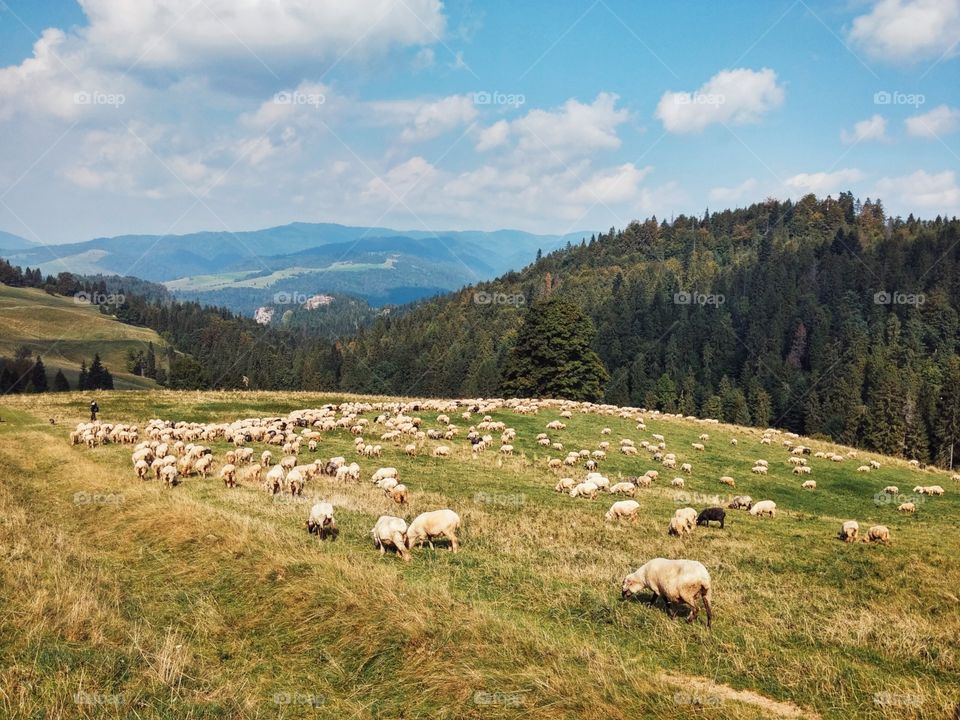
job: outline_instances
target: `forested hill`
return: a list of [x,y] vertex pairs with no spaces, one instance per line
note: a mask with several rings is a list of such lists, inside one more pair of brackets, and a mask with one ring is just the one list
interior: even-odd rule
[[341,387],[351,390],[450,396],[490,396],[501,390],[519,327],[546,294],[573,301],[589,315],[597,332],[591,342],[610,375],[603,391],[606,401],[719,418],[735,423],[778,426],[923,460],[945,461],[954,438],[960,438],[960,368],[957,355],[960,296],[960,221],[886,218],[880,202],[858,202],[848,192],[835,199],[804,198],[796,203],[769,201],[746,208],[660,222],[653,218],[547,255],[521,272],[420,305],[401,317],[381,320],[349,343],[343,356]]

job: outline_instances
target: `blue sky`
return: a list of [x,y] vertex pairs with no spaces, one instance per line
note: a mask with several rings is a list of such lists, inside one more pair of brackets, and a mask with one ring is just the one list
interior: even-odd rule
[[891,0],[656,3],[629,1],[488,3],[427,0],[282,1],[237,3],[230,0],[0,0],[0,229],[44,242],[78,241],[101,235],[252,229],[294,221],[324,221],[427,230],[512,227],[545,232],[621,227],[632,219],[744,205],[765,198],[833,194],[849,188],[862,198],[880,196],[891,214],[960,215],[960,0]]

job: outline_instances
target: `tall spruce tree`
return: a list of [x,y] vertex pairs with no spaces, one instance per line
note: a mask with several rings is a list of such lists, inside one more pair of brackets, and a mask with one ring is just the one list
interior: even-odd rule
[[42,358],[38,355],[31,371],[31,390],[34,392],[46,392],[48,389],[48,381],[45,367],[43,363]]
[[57,392],[70,391],[70,386],[68,381],[62,370],[63,369],[58,369],[53,382],[53,390]]

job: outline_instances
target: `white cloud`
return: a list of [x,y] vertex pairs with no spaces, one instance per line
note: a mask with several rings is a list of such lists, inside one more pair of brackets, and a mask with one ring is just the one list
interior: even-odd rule
[[850,41],[862,48],[873,58],[890,61],[911,61],[956,55],[960,49],[957,42],[960,37],[960,0],[877,0],[869,13],[855,18],[849,36]]
[[471,95],[455,95],[432,101],[404,100],[369,103],[370,110],[377,115],[376,121],[385,124],[397,124],[405,126],[401,133],[401,140],[406,143],[422,142],[439,136],[459,127],[472,123],[478,114]]
[[742,68],[720,71],[695,91],[666,91],[658,103],[655,115],[662,122],[665,129],[673,133],[684,133],[699,132],[711,124],[718,123],[737,125],[759,122],[763,116],[782,105],[785,94],[783,86],[777,83],[777,74],[772,70],[767,68],[757,71]]
[[711,201],[725,203],[733,203],[739,201],[753,192],[757,186],[757,181],[753,178],[749,178],[738,185],[730,187],[726,187],[720,186],[712,188],[709,192],[708,196]]
[[481,129],[479,133],[479,138],[475,146],[477,150],[482,152],[505,145],[507,143],[510,133],[510,124],[505,120],[500,120],[491,126]]
[[429,47],[423,47],[415,55],[411,63],[414,70],[417,71],[423,70],[433,66],[435,62],[435,51]]
[[640,169],[631,163],[627,163],[620,166],[600,171],[594,174],[575,189],[569,196],[572,201],[589,204],[595,202],[606,204],[621,203],[636,199],[640,194],[642,181],[654,170],[650,165]]
[[919,170],[906,176],[881,178],[877,183],[878,192],[887,204],[895,204],[907,208],[912,212],[923,210],[954,215],[960,214],[960,191],[954,171],[945,171],[933,174]]
[[374,178],[368,182],[363,197],[379,202],[395,203],[401,206],[415,204],[418,197],[423,197],[434,183],[440,179],[441,173],[435,166],[420,156],[416,156],[391,168],[384,174]]
[[535,109],[511,123],[511,129],[518,139],[518,147],[521,152],[539,155],[545,154],[561,160],[584,155],[600,150],[619,148],[621,142],[616,129],[630,117],[628,111],[616,109],[617,95],[611,93],[601,92],[590,105],[570,98],[560,109],[553,111]]
[[864,178],[864,174],[859,169],[849,168],[831,172],[801,173],[793,176],[785,180],[785,185],[804,194],[812,193],[821,197],[828,195],[836,195],[841,192],[849,189],[850,184],[858,182]]
[[936,138],[951,134],[960,130],[960,108],[951,108],[946,105],[941,105],[927,113],[911,117],[905,121],[907,130],[910,135],[918,137]]
[[855,123],[853,131],[849,132],[845,129],[841,131],[841,139],[844,144],[851,144],[874,140],[879,141],[887,139],[886,134],[887,120],[879,114],[875,114],[871,118]]

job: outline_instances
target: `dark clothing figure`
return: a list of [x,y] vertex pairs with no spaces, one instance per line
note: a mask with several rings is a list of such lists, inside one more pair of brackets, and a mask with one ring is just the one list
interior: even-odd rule
[[97,419],[97,414],[99,411],[99,407],[96,401],[92,401],[90,405],[91,422],[95,422]]

